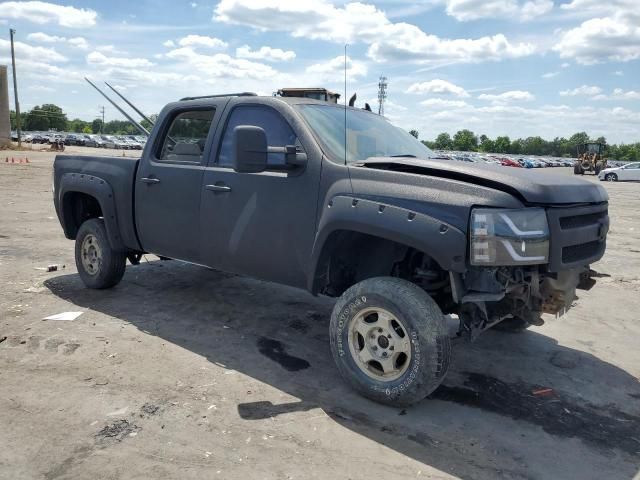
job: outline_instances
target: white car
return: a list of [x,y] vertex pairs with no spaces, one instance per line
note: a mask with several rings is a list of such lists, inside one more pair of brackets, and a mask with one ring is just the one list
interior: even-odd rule
[[600,180],[613,181],[640,181],[640,162],[635,162],[624,165],[620,167],[608,168],[601,171],[598,176]]

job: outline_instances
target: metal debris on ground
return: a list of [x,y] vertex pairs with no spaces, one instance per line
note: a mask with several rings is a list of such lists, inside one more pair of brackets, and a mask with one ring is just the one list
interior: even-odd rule
[[119,420],[106,426],[97,433],[96,436],[99,440],[114,440],[120,442],[126,436],[137,433],[141,428],[134,424],[130,423],[126,420]]
[[62,321],[73,321],[85,312],[73,311],[75,312],[65,312],[58,314],[51,315],[43,318],[43,320]]

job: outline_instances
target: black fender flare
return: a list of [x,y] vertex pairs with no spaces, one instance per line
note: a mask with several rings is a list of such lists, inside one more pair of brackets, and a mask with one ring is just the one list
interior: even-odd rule
[[108,182],[101,178],[94,175],[83,174],[79,173],[66,173],[61,176],[57,194],[61,205],[60,212],[60,218],[66,238],[74,239],[77,232],[72,229],[73,220],[64,217],[69,213],[65,207],[65,195],[72,193],[82,193],[90,196],[96,199],[100,206],[111,247],[115,251],[124,252],[128,251],[121,239],[120,230],[118,224],[113,191]]
[[465,233],[448,223],[419,212],[373,200],[361,199],[344,195],[334,197],[323,207],[311,256],[311,268],[307,280],[307,289],[315,294],[315,279],[325,244],[332,233],[343,230],[367,234],[393,241],[412,247],[429,255],[446,271],[463,273],[466,269],[467,238]]

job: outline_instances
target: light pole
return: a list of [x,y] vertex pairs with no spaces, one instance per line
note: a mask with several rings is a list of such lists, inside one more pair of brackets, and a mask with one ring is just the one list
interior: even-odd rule
[[13,83],[14,87],[15,108],[16,114],[16,122],[18,142],[18,146],[21,147],[21,124],[20,111],[18,97],[18,93],[16,71],[15,59],[14,46],[14,39],[15,31],[14,29],[10,29],[11,56],[12,58]]

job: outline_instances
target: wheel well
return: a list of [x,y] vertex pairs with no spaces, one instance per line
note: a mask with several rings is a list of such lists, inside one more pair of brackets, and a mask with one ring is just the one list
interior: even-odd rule
[[391,276],[406,279],[420,286],[433,296],[438,303],[448,301],[451,297],[448,272],[442,269],[439,264],[427,254],[407,245],[383,238],[358,232],[342,230],[331,233],[324,245],[317,264],[313,286],[313,292],[333,296],[339,296],[352,285],[366,279],[381,276]]
[[84,221],[93,218],[98,218],[104,216],[98,200],[94,197],[85,193],[77,192],[69,192],[64,195],[62,202],[62,207],[64,223],[64,228],[69,238],[75,238],[78,230]]

